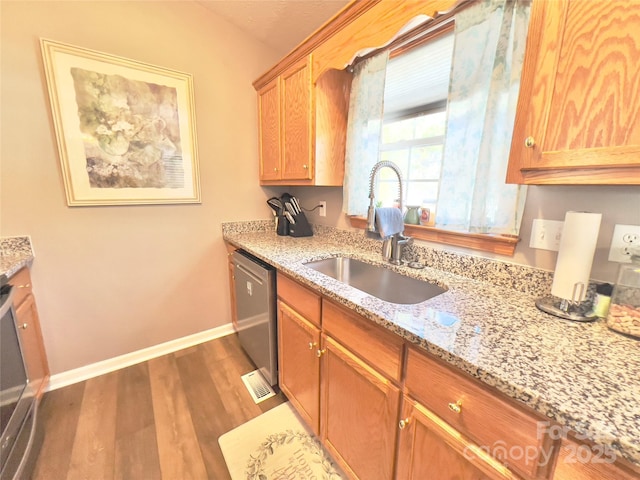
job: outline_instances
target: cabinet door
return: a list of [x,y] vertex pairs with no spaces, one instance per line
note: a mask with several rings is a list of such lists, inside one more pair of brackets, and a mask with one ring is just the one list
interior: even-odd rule
[[405,396],[401,420],[398,426],[400,432],[397,471],[397,478],[404,480],[436,479],[441,480],[460,480],[517,479],[510,471],[492,459],[467,439],[420,404]]
[[44,387],[49,375],[48,365],[44,349],[42,335],[37,311],[34,296],[29,294],[19,306],[16,310],[16,322],[27,369],[27,374],[35,393],[40,397],[44,392]]
[[318,354],[320,339],[320,333],[319,329],[307,321],[287,305],[279,300],[278,305],[278,329],[279,381],[281,389],[315,434],[319,435],[319,413],[320,363]]
[[311,146],[312,124],[311,120],[313,108],[312,101],[312,89],[309,60],[306,58],[289,69],[281,75],[282,101],[282,176],[282,180],[312,180],[312,150]]
[[280,154],[281,156],[280,133],[280,101],[279,80],[277,77],[258,92],[259,116],[259,143],[260,165],[260,180],[279,180],[281,177]]
[[322,439],[326,447],[345,470],[354,478],[365,480],[393,479],[393,466],[395,453],[397,412],[399,404],[400,392],[390,381],[369,367],[332,339],[323,335],[321,403],[321,419]]
[[624,0],[597,2],[586,0],[549,1],[533,2],[525,62],[518,105],[507,181],[514,183],[549,184],[640,184],[640,78],[637,67],[640,63],[640,2]]

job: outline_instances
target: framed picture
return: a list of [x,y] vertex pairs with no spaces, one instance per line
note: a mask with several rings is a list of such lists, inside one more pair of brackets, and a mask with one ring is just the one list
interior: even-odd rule
[[41,47],[68,206],[154,204],[181,203],[200,203],[200,194],[192,76],[188,74],[41,38]]

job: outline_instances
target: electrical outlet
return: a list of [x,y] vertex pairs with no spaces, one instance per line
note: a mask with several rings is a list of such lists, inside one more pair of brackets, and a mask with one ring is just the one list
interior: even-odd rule
[[631,263],[630,252],[631,247],[640,248],[640,226],[636,225],[623,225],[619,224],[615,226],[610,248],[608,260],[614,262],[627,263]]
[[558,251],[564,223],[563,221],[558,221],[539,219],[533,219],[530,241],[530,248],[543,249],[553,251]]
[[320,217],[326,217],[326,201],[320,201],[319,204],[320,204],[319,211],[318,213]]

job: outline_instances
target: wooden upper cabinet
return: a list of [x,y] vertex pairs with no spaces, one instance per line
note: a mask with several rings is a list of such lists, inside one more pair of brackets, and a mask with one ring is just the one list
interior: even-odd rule
[[270,81],[258,90],[259,110],[260,178],[261,184],[341,186],[343,181],[346,131],[351,74],[344,71],[329,71],[313,84],[311,58],[310,54],[291,66],[276,78]]
[[282,172],[281,179],[286,180],[311,180],[312,165],[311,142],[312,117],[313,113],[311,76],[309,59],[306,58],[292,67],[281,76],[282,110],[281,122],[282,128]]
[[448,11],[465,2],[458,0],[353,0],[252,84],[258,92],[259,103],[260,183],[264,185],[294,185],[343,186],[348,109],[352,75],[346,70],[356,56],[386,45],[393,39],[421,21]]
[[277,78],[258,91],[259,117],[259,137],[260,159],[260,180],[279,180],[281,176],[280,151],[280,97],[279,78]]
[[640,1],[616,0],[597,2],[586,0],[533,1],[531,17],[507,178],[507,183],[546,184],[640,184],[640,38]]

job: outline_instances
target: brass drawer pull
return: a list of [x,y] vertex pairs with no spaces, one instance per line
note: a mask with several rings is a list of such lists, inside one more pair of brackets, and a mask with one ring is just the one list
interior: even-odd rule
[[459,400],[455,403],[452,403],[452,402],[448,404],[449,409],[455,413],[460,414],[462,409],[462,402],[463,401]]
[[408,416],[407,418],[400,420],[398,426],[401,430],[405,428],[410,422],[410,418]]
[[26,283],[28,284],[20,285],[16,286],[16,288],[31,288],[31,284],[30,283]]

